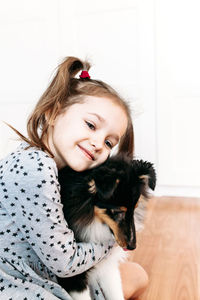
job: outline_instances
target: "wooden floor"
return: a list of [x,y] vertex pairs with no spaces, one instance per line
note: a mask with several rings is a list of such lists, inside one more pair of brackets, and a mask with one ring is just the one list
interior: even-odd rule
[[139,263],[147,272],[149,276],[149,286],[139,300],[200,300],[200,198],[186,198],[164,197],[160,197],[151,199],[148,205],[148,210],[145,223],[145,228],[138,236],[137,240],[138,244],[137,248],[131,256],[132,260]]

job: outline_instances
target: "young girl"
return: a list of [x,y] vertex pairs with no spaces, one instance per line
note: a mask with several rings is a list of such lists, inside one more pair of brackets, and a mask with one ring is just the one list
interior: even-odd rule
[[[67,57],[58,68],[57,73],[37,104],[27,123],[28,139],[14,129],[21,137],[23,141],[17,149],[0,162],[0,299],[11,300],[52,299],[71,299],[70,295],[57,284],[57,276],[68,277],[81,273],[92,267],[109,254],[114,243],[112,239],[109,244],[81,243],[76,243],[73,233],[64,219],[60,197],[60,188],[57,177],[58,169],[62,168],[67,165],[77,171],[82,171],[96,166],[104,162],[108,157],[113,147],[118,146],[118,152],[124,152],[133,155],[133,128],[129,109],[127,105],[111,87],[101,81],[90,79],[88,72],[90,65],[72,57]],[[145,289],[148,280],[146,273],[138,264],[127,262],[120,266],[124,295],[125,299],[134,299]],[[101,288],[97,285],[90,287],[92,299],[104,299]],[[80,78],[74,77],[82,70]]]

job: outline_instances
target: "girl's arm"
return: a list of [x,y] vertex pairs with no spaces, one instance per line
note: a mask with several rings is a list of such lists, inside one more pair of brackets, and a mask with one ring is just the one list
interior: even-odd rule
[[[21,156],[13,160],[12,164],[7,171],[7,178],[5,178],[5,182],[9,191],[9,198],[4,201],[5,206],[9,214],[28,242],[45,265],[59,277],[69,277],[83,272],[92,267],[108,254],[114,243],[114,240],[108,244],[100,245],[93,243],[76,243],[74,236],[73,231],[69,229],[64,217],[60,197],[60,187],[57,178],[57,168],[54,160],[41,151],[33,151],[31,152],[27,150],[22,152]],[[15,171],[9,174],[10,169]]]

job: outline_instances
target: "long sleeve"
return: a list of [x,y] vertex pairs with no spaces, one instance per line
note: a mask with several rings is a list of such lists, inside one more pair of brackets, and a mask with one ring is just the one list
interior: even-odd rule
[[42,262],[55,274],[60,277],[67,277],[75,275],[87,270],[93,266],[109,253],[109,249],[113,247],[114,241],[111,240],[109,244],[99,245],[92,243],[76,243],[73,232],[68,226],[63,214],[62,206],[60,198],[60,188],[57,177],[57,168],[54,160],[47,155],[42,151],[26,150],[18,153],[7,167],[6,171],[2,177],[3,189],[4,195],[2,203],[12,219],[16,224],[27,242],[28,242]]

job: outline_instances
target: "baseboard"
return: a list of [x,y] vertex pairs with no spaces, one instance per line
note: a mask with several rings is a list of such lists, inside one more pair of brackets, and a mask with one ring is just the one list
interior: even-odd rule
[[165,196],[190,197],[195,197],[200,198],[200,187],[187,187],[165,186],[157,186],[157,187],[154,193],[155,196]]

